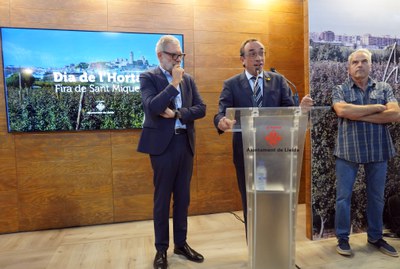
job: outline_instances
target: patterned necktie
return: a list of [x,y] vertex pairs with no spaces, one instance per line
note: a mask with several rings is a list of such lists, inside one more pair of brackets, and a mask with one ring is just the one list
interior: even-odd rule
[[260,85],[258,82],[258,78],[257,80],[256,77],[253,76],[251,79],[253,80],[254,84],[253,92],[254,94],[254,99],[257,106],[258,107],[262,107],[262,93]]

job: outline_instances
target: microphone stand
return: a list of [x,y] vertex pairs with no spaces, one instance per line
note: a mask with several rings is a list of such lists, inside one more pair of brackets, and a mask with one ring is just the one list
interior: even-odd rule
[[289,80],[282,74],[278,72],[275,68],[270,68],[270,71],[278,74],[282,76],[286,81],[289,85],[289,88],[291,85],[294,89],[293,98],[295,105],[295,106],[299,106],[299,97],[297,89],[294,83],[293,83]]

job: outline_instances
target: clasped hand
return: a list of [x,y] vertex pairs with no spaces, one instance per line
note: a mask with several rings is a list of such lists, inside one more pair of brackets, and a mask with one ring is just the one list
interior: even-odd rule
[[165,118],[175,118],[175,112],[171,109],[167,107],[165,111],[159,115]]
[[312,106],[313,106],[313,100],[309,94],[308,94],[304,96],[301,101],[300,106],[300,107],[304,108],[308,108]]
[[175,87],[177,88],[180,82],[182,81],[184,73],[184,69],[179,65],[174,65],[171,71],[172,79],[171,84]]
[[233,126],[236,122],[236,120],[231,120],[225,117],[224,117],[220,119],[218,123],[218,129],[222,130],[220,131],[225,131],[233,128]]

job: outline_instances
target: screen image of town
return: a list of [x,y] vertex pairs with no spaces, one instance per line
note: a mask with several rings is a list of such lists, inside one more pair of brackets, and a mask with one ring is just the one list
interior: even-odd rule
[[[43,29],[13,28],[1,28],[1,43],[8,128],[8,132],[74,131],[82,130],[127,129],[142,128],[143,114],[140,96],[139,81],[140,73],[158,66],[158,61],[155,51],[157,40],[164,34],[147,33],[107,32]],[[183,35],[173,34],[181,43],[183,48]]]

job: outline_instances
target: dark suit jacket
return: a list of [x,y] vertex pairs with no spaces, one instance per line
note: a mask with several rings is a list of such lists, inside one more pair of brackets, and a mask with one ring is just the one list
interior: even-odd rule
[[[160,116],[170,104],[174,97],[178,95],[179,91],[175,87],[170,84],[160,68],[158,67],[154,69],[140,74],[140,88],[145,116],[142,133],[139,141],[138,148],[139,152],[147,153],[153,155],[159,155],[163,153],[174,135],[175,119],[167,119]],[[200,96],[197,88],[192,77],[185,73],[180,86],[182,100],[181,117],[181,123],[186,124],[190,146],[194,155],[195,150],[195,137],[194,120],[204,117],[206,112],[206,106],[203,102]]]
[[[219,107],[218,112],[214,117],[214,124],[220,134],[222,131],[218,129],[218,123],[221,118],[225,116],[226,110],[227,108],[232,107],[239,108],[252,107],[256,106],[253,96],[253,92],[245,73],[243,72],[230,78],[225,81],[223,87],[219,100]],[[263,92],[263,107],[284,107],[293,106],[294,104],[292,93],[284,78],[281,75],[271,72],[264,71]],[[233,140],[234,160],[235,164],[239,164],[243,165],[243,157],[242,138],[241,133],[233,133]]]

